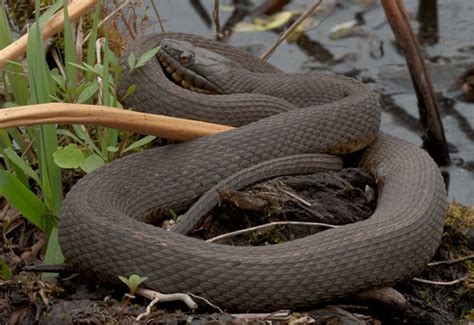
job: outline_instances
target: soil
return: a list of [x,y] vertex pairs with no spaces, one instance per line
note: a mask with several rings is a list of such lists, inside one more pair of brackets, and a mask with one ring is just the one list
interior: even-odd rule
[[[428,267],[418,278],[442,282],[464,279],[453,285],[448,286],[407,281],[380,292],[375,291],[333,302],[329,304],[300,310],[277,311],[271,310],[264,314],[232,314],[215,308],[199,300],[198,310],[192,310],[180,302],[156,304],[141,322],[149,324],[370,324],[452,324],[474,318],[474,261],[467,260],[462,262]],[[128,290],[125,285],[121,288],[106,287],[82,277],[67,267],[55,267],[61,273],[56,279],[42,280],[41,273],[30,270],[41,269],[43,254],[46,242],[43,234],[30,224],[13,208],[3,202],[2,216],[3,234],[3,255],[12,273],[11,279],[0,282],[0,323],[11,324],[133,324],[138,315],[143,314],[149,301],[139,296],[130,300],[124,297]],[[223,204],[210,214],[192,235],[198,238],[205,239],[236,230],[276,221],[316,222],[340,225],[368,218],[374,209],[376,198],[375,184],[371,176],[358,169],[348,168],[338,172],[276,178],[252,186],[242,191],[222,193]],[[451,203],[442,242],[433,260],[438,261],[450,260],[474,254],[474,207],[468,208],[456,203]],[[314,227],[299,225],[285,225],[260,230],[230,238],[220,243],[235,245],[267,245],[298,238],[320,231],[324,231],[325,227]]]

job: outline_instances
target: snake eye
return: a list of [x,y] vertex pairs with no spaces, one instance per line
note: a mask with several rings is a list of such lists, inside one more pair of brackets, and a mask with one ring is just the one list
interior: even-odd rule
[[186,64],[190,63],[191,59],[191,56],[189,54],[185,53],[181,53],[179,57],[179,60],[181,64]]

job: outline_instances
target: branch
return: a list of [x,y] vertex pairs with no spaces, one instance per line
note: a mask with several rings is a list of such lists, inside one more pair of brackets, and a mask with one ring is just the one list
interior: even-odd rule
[[[2,50],[0,50],[0,69],[12,61],[25,54],[27,46],[28,37],[28,33],[17,40]],[[54,35],[63,29],[64,23],[64,11],[60,10],[47,21],[42,30],[44,40]],[[75,22],[87,11],[96,4],[97,0],[74,0],[68,7],[69,18],[71,22]]]
[[458,263],[466,260],[473,259],[474,259],[474,255],[469,255],[457,259],[444,261],[433,262],[428,264],[428,265],[426,266],[431,267],[439,265],[449,265]]
[[58,123],[79,124],[92,125],[115,128],[143,134],[149,134],[164,138],[182,141],[226,131],[233,129],[233,127],[205,122],[190,120],[159,115],[142,113],[136,112],[104,106],[77,104],[57,103],[48,103],[50,104],[31,105],[0,109],[0,129],[31,125]]
[[468,279],[469,277],[469,275],[467,275],[463,277],[462,278],[451,281],[444,282],[442,281],[434,281],[418,278],[413,278],[412,280],[416,282],[427,284],[438,285],[445,286],[449,286],[457,284],[462,282]]
[[206,240],[206,242],[214,242],[220,240],[225,239],[239,235],[245,233],[251,232],[257,230],[280,225],[295,225],[314,226],[318,226],[330,228],[336,228],[339,226],[322,223],[310,222],[285,221],[280,221],[276,222],[273,222],[262,225],[260,225],[253,227],[239,230],[224,234]]
[[301,15],[290,27],[278,36],[278,37],[269,49],[268,49],[259,57],[263,60],[266,60],[284,40],[290,35],[293,30],[312,14],[320,4],[321,4],[322,0],[317,0],[302,14]]
[[388,21],[397,40],[402,46],[418,100],[418,107],[420,115],[420,121],[423,127],[423,145],[438,165],[449,165],[450,161],[448,148],[439,111],[439,106],[432,83],[430,74],[423,59],[418,42],[411,28],[404,5],[402,0],[381,0],[382,4],[386,14]]
[[183,301],[188,307],[192,309],[196,309],[198,306],[196,302],[187,294],[181,293],[166,294],[160,293],[156,291],[142,288],[138,288],[137,292],[136,293],[142,296],[152,300],[158,299],[161,302],[178,301]]
[[157,17],[157,19],[159,23],[161,32],[165,32],[165,29],[160,16],[157,6],[155,3],[155,0],[151,0],[151,3],[155,13]]

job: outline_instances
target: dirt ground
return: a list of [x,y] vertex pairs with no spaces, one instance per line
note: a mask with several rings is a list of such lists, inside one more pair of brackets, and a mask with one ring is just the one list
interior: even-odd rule
[[[474,207],[465,207],[454,202],[449,207],[443,240],[432,261],[451,261],[468,256],[472,258],[450,264],[430,265],[417,278],[430,281],[426,284],[416,280],[401,283],[392,288],[367,293],[307,309],[281,311],[269,310],[259,314],[233,314],[229,311],[223,311],[198,299],[199,308],[194,311],[181,302],[157,303],[140,321],[145,324],[363,324],[448,324],[460,322],[467,323],[474,318]],[[59,277],[44,281],[39,272],[30,271],[41,267],[46,240],[43,234],[22,218],[15,209],[2,201],[3,256],[12,274],[11,279],[0,281],[0,322],[7,324],[133,324],[138,316],[146,312],[146,307],[151,301],[139,296],[129,300],[125,295],[128,291],[127,286],[112,288],[103,286],[90,279],[83,278],[72,270],[64,266],[55,269],[61,271]],[[322,173],[306,176],[282,177],[258,184],[242,192],[222,193],[226,203],[205,220],[194,236],[204,239],[239,229],[277,221],[291,221],[342,224],[368,218],[372,212],[376,198],[373,181],[370,176],[356,169],[346,169],[337,173]],[[295,225],[290,225],[263,229],[227,239],[224,243],[234,245],[266,245],[294,239],[319,231],[324,228]],[[347,221],[346,215],[356,216]]]

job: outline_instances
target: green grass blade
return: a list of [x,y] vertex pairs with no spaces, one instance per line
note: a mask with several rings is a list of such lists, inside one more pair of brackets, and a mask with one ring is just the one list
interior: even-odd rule
[[[88,40],[87,49],[86,62],[89,66],[93,66],[96,60],[96,53],[95,53],[97,37],[98,24],[100,19],[100,9],[103,1],[99,0],[96,5],[91,32],[91,34]],[[88,70],[86,73],[86,80],[90,81],[94,78],[94,74]]]
[[122,153],[125,153],[132,150],[136,149],[149,143],[155,139],[156,139],[156,136],[154,136],[148,135],[137,141],[133,143],[123,150]]
[[[28,89],[27,80],[22,65],[20,65],[9,63],[5,68],[6,78],[11,86],[15,101],[18,105],[26,105],[27,101],[27,97]],[[0,4],[0,49],[2,49],[9,45],[12,41],[12,37],[6,13],[4,6],[2,1]],[[15,62],[19,63],[17,59]]]
[[[40,0],[35,0],[35,14],[36,22],[30,30],[27,49],[27,60],[29,69],[30,103],[34,104],[45,103],[49,102],[52,94],[52,87],[53,83],[48,66],[47,66],[43,49],[40,24],[45,22],[48,17],[56,10],[61,7],[63,1],[59,0],[39,18],[40,6]],[[38,127],[33,127],[34,135],[36,140],[34,145],[38,158],[39,169],[45,204],[54,216],[58,216],[62,200],[62,182],[60,169],[54,162],[53,155],[58,146],[56,128],[54,125],[46,125]],[[63,259],[54,230],[49,237],[49,242],[46,254],[45,263],[62,263]],[[52,217],[47,219],[50,223],[54,217]]]
[[[113,53],[109,50],[107,39],[104,44],[104,52],[103,75],[103,93],[102,91],[103,99],[103,104],[106,106],[111,106],[111,99],[110,86],[111,76],[109,71],[110,63],[112,59]],[[118,130],[114,129],[105,129],[100,141],[101,145],[102,155],[108,157],[107,161],[110,161],[112,158],[114,153],[108,151],[108,148],[117,146],[118,138]]]
[[26,185],[28,184],[28,180],[24,172],[13,163],[6,154],[5,150],[12,150],[13,145],[11,141],[7,131],[5,130],[1,130],[0,128],[0,152],[3,153],[3,158],[6,168],[10,171],[14,171],[15,174],[19,181]]
[[79,94],[76,102],[80,104],[84,103],[89,102],[92,97],[98,92],[100,88],[100,84],[96,81],[93,81],[93,82],[83,89]]
[[[62,199],[62,183],[60,169],[54,163],[52,155],[58,148],[56,129],[55,125],[45,125],[38,127],[34,127],[34,135],[36,140],[34,146],[37,153],[42,187],[44,194],[45,202],[53,215],[58,215]],[[27,60],[29,68],[30,100],[32,104],[46,103],[50,101],[51,89],[52,82],[49,69],[46,63],[44,51],[37,49],[43,49],[40,26],[38,22],[40,21],[39,15],[40,5],[39,1],[37,0],[35,10],[37,23],[34,24],[30,30],[27,49]],[[52,15],[53,10],[50,7],[41,18],[45,16]]]
[[14,206],[20,213],[32,223],[44,231],[48,231],[44,217],[48,214],[48,210],[45,204],[32,192],[15,177],[6,171],[0,169],[0,194],[4,196],[8,202]]
[[18,156],[16,152],[10,148],[6,148],[3,152],[4,152],[5,156],[14,164],[26,175],[30,177],[40,186],[41,186],[41,182],[39,177],[29,164],[19,156]]
[[83,130],[81,126],[79,125],[73,125],[74,130],[76,135],[82,140],[87,143],[88,147],[89,145],[91,149],[105,160],[103,156],[102,157],[102,153],[99,149],[94,143],[93,141],[87,132]]
[[1,268],[0,279],[7,280],[11,279],[12,275],[12,274],[8,266],[4,260],[2,256],[0,256],[0,266]]
[[68,11],[67,4],[68,6],[68,0],[64,0],[64,44],[65,66],[65,70],[67,82],[67,88],[69,92],[74,88],[76,83],[77,77],[77,68],[73,65],[69,63],[76,63],[76,51],[74,43],[74,39],[73,26],[70,21]]
[[[53,227],[50,232],[49,235],[47,250],[45,256],[45,262],[50,264],[61,263],[64,261],[64,257],[61,250],[59,243],[58,234],[58,227]],[[54,273],[44,273],[43,278],[53,277],[57,275]]]
[[9,128],[7,130],[12,139],[17,143],[19,147],[22,152],[26,152],[28,149],[28,145],[24,137],[24,136],[27,137],[29,136],[25,133],[21,133],[18,129],[14,128]]

